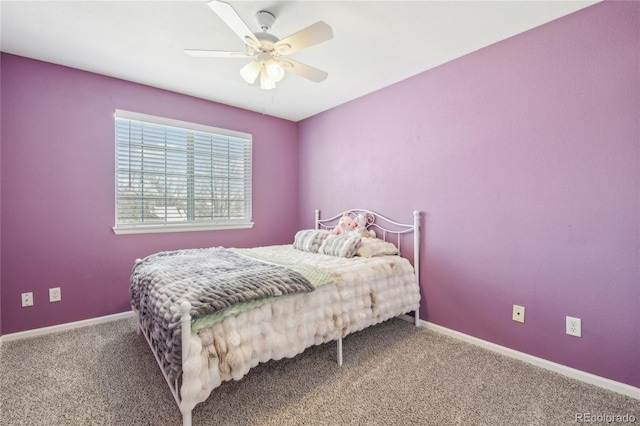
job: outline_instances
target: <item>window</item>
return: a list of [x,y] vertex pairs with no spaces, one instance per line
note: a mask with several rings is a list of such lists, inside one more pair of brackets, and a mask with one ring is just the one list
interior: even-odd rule
[[116,110],[115,117],[116,152],[116,223],[113,229],[116,234],[152,232],[169,232],[199,230],[252,228],[251,215],[251,154],[252,136],[248,134],[201,125],[124,111]]

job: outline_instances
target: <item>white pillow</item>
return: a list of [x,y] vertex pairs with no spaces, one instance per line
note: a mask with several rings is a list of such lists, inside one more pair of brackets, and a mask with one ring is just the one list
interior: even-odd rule
[[362,242],[361,245],[357,251],[355,255],[362,257],[374,257],[392,255],[397,255],[399,252],[396,246],[393,244],[380,239],[372,238],[362,238]]

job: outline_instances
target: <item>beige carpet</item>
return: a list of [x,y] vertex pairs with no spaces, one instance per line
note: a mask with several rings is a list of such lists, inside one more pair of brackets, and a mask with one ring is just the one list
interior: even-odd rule
[[[595,387],[483,349],[394,318],[344,339],[344,366],[338,369],[335,359],[335,342],[315,347],[294,358],[261,364],[240,382],[227,382],[215,390],[207,401],[197,406],[193,414],[193,426],[209,425],[575,425],[577,416],[634,416],[640,425],[640,401]],[[4,343],[0,355],[0,425],[181,425],[181,415],[143,337],[136,334],[133,318],[40,337]]]

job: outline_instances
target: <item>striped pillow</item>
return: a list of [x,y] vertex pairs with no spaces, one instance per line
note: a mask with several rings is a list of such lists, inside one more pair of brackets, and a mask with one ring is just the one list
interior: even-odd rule
[[322,230],[310,229],[308,230],[302,230],[297,232],[294,239],[293,247],[299,250],[317,253],[324,239],[331,233],[327,230]]
[[340,257],[349,258],[354,257],[362,242],[361,237],[346,235],[338,235],[330,234],[321,244],[318,252],[322,254]]

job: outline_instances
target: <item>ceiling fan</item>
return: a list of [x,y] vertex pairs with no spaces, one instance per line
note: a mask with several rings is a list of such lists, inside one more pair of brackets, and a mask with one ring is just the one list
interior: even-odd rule
[[322,21],[318,22],[299,31],[281,40],[275,36],[267,32],[272,26],[275,21],[275,16],[267,11],[258,11],[256,17],[262,31],[257,33],[252,32],[230,4],[216,0],[206,3],[245,44],[245,51],[241,52],[189,49],[183,50],[186,54],[197,57],[230,58],[254,58],[240,70],[241,77],[248,83],[253,84],[260,75],[260,88],[265,89],[273,89],[280,80],[284,77],[285,71],[293,73],[315,82],[320,82],[327,79],[328,73],[288,58],[283,57],[333,38],[333,33],[331,27]]

